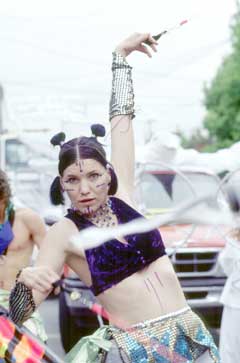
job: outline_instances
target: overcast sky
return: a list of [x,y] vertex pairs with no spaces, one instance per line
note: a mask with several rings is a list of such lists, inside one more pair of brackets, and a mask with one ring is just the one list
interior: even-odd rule
[[136,99],[137,118],[135,122],[143,123],[152,118],[156,120],[161,128],[172,130],[179,128],[187,132],[200,125],[204,115],[204,109],[202,105],[202,90],[204,82],[210,82],[223,58],[230,52],[230,35],[229,26],[232,15],[235,11],[235,0],[150,0],[146,1],[132,0],[106,0],[70,1],[50,0],[44,1],[25,0],[12,1],[0,1],[0,43],[1,47],[0,66],[0,81],[4,87],[5,95],[4,117],[8,128],[22,127],[31,128],[47,127],[57,128],[66,121],[107,122],[111,79],[111,52],[120,40],[134,31],[148,31],[155,34],[176,24],[185,19],[189,19],[189,23],[163,37],[159,42],[158,52],[151,60],[141,54],[137,54],[129,56],[129,62],[133,67],[133,71]]

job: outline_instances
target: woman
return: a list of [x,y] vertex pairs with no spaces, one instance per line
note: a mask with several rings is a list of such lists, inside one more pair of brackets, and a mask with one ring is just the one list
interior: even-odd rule
[[220,254],[219,257],[219,262],[228,278],[225,285],[222,293],[221,300],[224,306],[221,324],[220,345],[220,352],[222,363],[234,363],[240,361],[240,343],[239,330],[238,332],[240,321],[240,230],[235,228],[227,238],[226,246]]
[[[78,232],[94,224],[100,228],[113,226],[130,221],[141,216],[136,210],[133,198],[134,180],[134,146],[132,122],[134,115],[134,97],[131,73],[132,69],[126,61],[126,57],[134,51],[139,51],[151,56],[150,49],[156,51],[157,43],[150,34],[140,34],[136,33],[119,44],[113,54],[112,69],[113,73],[112,92],[110,106],[111,136],[112,145],[111,152],[111,164],[107,162],[103,148],[95,137],[74,139],[62,144],[58,139],[52,142],[61,144],[59,159],[59,176],[55,179],[51,192],[52,201],[56,204],[63,202],[63,191],[67,192],[73,206],[64,218],[50,229],[41,249],[35,267],[24,269],[19,275],[17,285],[12,293],[11,306],[11,315],[15,322],[22,322],[33,309],[43,301],[51,290],[54,282],[58,280],[64,263],[67,263],[92,290],[110,316],[110,325],[103,335],[112,342],[107,356],[102,358],[109,362],[125,361],[130,362],[219,362],[218,352],[211,337],[201,321],[189,308],[173,268],[167,256],[158,229],[147,233],[127,236],[107,242],[98,247],[82,251],[82,256],[77,256],[69,246],[69,239]],[[76,362],[100,362],[100,357],[91,340],[91,358],[84,358],[85,347],[80,343],[79,360],[70,360]],[[96,129],[95,136],[102,134],[102,130]],[[104,348],[108,350],[107,343]]]

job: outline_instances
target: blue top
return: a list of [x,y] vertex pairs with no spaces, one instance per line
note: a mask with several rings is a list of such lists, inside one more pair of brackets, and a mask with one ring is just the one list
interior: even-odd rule
[[12,240],[13,240],[14,236],[10,222],[8,220],[1,224],[0,227],[0,255],[1,255],[5,254],[8,247]]
[[4,223],[0,224],[0,255],[6,254],[7,250],[8,247],[12,240],[13,240],[14,236],[12,228],[12,226],[9,220],[10,214],[13,209],[13,204],[10,202],[9,202],[5,210],[5,214]]
[[[118,283],[148,265],[155,260],[166,254],[159,230],[155,229],[149,232],[125,236],[127,243],[123,243],[115,239],[110,240],[97,247],[89,249],[85,251],[86,257],[91,275],[92,283],[91,289],[95,295],[98,295],[107,289]],[[120,199],[111,196],[110,201],[110,206],[117,218],[119,224],[123,224],[143,216]],[[70,208],[66,217],[73,221],[79,230],[94,226],[91,222]]]

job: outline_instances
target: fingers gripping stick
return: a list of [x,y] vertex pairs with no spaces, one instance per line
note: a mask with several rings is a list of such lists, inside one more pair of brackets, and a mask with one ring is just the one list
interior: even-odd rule
[[[185,20],[184,20],[172,27],[163,31],[156,35],[153,35],[152,38],[157,41],[158,40],[164,35],[174,30],[175,30],[184,25],[189,22],[188,21],[186,18]],[[151,41],[149,40],[147,40],[143,42],[146,43],[144,44],[151,45]]]

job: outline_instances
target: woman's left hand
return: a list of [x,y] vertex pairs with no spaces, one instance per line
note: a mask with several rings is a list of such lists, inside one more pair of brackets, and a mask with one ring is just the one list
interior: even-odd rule
[[[146,54],[147,56],[152,57],[152,55],[150,51],[150,47],[154,52],[158,52],[157,51],[156,45],[158,45],[158,42],[152,37],[150,33],[135,33],[130,36],[124,40],[116,47],[115,51],[119,53],[124,57],[126,57],[131,53],[134,51],[138,51]],[[145,45],[144,42],[146,42],[150,45]]]

